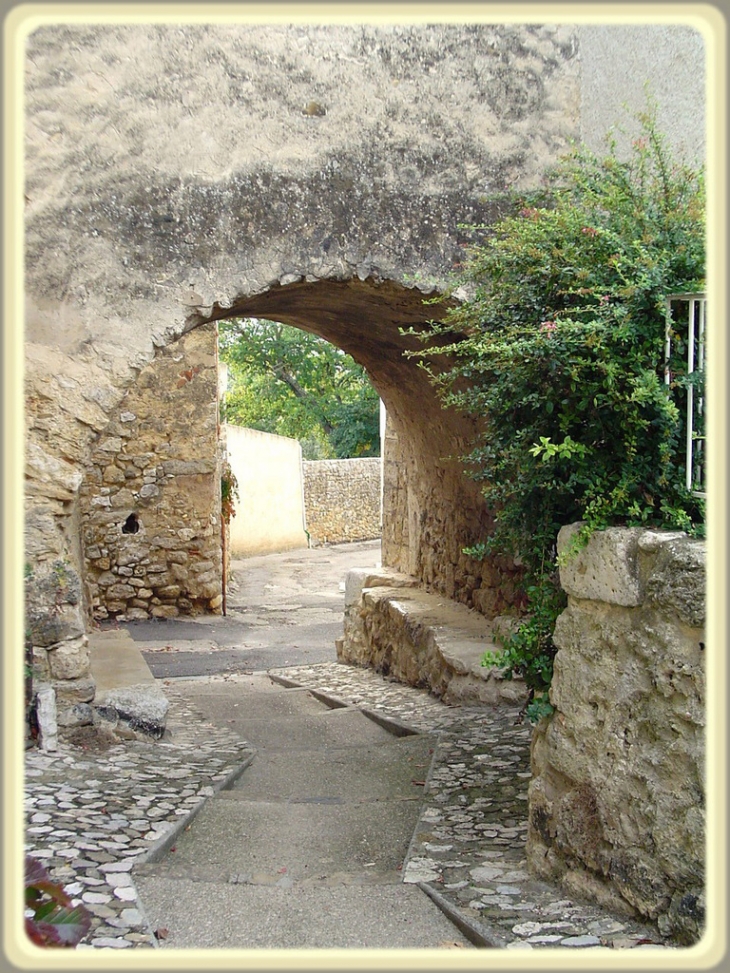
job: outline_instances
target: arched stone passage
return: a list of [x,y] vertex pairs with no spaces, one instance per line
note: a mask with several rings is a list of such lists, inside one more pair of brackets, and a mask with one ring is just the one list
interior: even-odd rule
[[216,321],[226,317],[265,317],[318,335],[351,354],[364,367],[388,410],[388,431],[386,436],[383,561],[389,566],[411,574],[438,591],[489,612],[509,607],[514,592],[509,575],[465,557],[463,547],[478,540],[489,518],[475,485],[462,475],[459,455],[473,432],[467,419],[442,408],[426,372],[404,353],[423,346],[408,331],[443,313],[444,304],[426,303],[420,290],[389,282],[356,279],[290,283],[241,300],[224,313],[220,309],[167,346],[139,374],[94,442],[80,493],[80,514],[87,595],[96,618],[122,613],[126,617],[169,616],[182,612],[220,610],[222,583],[218,489],[220,467],[217,398]]
[[585,29],[571,24],[310,25],[170,24],[52,24],[34,29],[24,46],[26,137],[25,221],[27,590],[32,643],[44,650],[64,646],[63,678],[69,702],[94,695],[84,665],[79,490],[100,437],[117,421],[123,398],[155,358],[196,327],[231,314],[259,314],[320,333],[345,349],[368,369],[392,416],[390,508],[385,544],[390,563],[490,613],[496,606],[478,593],[497,590],[505,576],[485,577],[459,553],[486,523],[477,490],[445,457],[457,455],[470,436],[469,427],[439,410],[423,374],[403,358],[398,326],[423,321],[422,295],[443,290],[463,241],[461,224],[489,223],[500,211],[506,189],[534,187],[573,137],[587,135],[595,146],[616,118],[604,112],[600,86],[610,83],[614,95],[642,107],[644,79],[660,80],[660,109],[675,142],[700,146],[703,40],[691,27],[639,26],[618,32],[609,25]]
[[463,477],[458,456],[473,435],[471,423],[455,413],[444,411],[426,374],[405,352],[423,347],[416,337],[402,334],[405,329],[419,329],[442,314],[445,306],[426,303],[422,291],[393,282],[355,279],[290,283],[240,301],[224,315],[265,317],[315,333],[343,349],[365,368],[386,407],[389,425],[386,440],[388,476],[384,507],[383,559],[386,564],[415,575],[449,595],[471,603],[472,590],[481,586],[483,569],[462,555],[462,547],[477,540],[488,519],[476,486]]

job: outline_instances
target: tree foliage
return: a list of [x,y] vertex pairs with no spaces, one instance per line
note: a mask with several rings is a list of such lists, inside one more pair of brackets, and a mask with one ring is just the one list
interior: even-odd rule
[[229,422],[301,440],[305,459],[379,456],[379,399],[363,368],[341,350],[317,336],[274,322],[255,319],[235,319],[220,324],[220,356],[229,368],[229,390],[224,401],[224,418]]
[[[452,291],[463,288],[470,296],[430,329],[427,339],[441,343],[420,353],[446,405],[484,419],[484,433],[464,460],[496,516],[495,530],[469,552],[475,555],[519,554],[524,565],[530,618],[492,662],[524,675],[533,696],[532,715],[549,712],[546,694],[552,673],[552,627],[564,603],[557,585],[555,542],[561,525],[580,520],[586,522],[580,538],[611,524],[671,527],[701,534],[704,521],[703,502],[686,490],[682,438],[684,415],[677,402],[683,379],[681,361],[673,361],[674,387],[664,386],[664,299],[668,294],[703,290],[705,269],[704,174],[673,161],[649,111],[639,116],[641,131],[628,158],[620,158],[614,141],[603,159],[580,146],[564,158],[539,192],[515,199],[510,215],[491,227],[472,227],[473,241]],[[428,362],[438,355],[439,373]]]

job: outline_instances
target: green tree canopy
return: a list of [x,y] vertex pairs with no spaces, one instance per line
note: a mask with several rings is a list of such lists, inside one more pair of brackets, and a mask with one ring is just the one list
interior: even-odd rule
[[219,332],[220,357],[229,368],[229,388],[224,401],[224,419],[229,422],[297,439],[301,442],[305,459],[379,456],[379,398],[364,370],[351,357],[322,338],[279,323],[258,319],[232,319],[221,324]]

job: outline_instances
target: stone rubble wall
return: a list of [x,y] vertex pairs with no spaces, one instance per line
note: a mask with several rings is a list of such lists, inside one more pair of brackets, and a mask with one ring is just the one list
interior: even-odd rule
[[[220,613],[222,601],[222,556],[216,324],[197,328],[163,349],[139,375],[95,445],[80,493],[81,523],[87,593],[94,619],[114,616],[125,619],[164,618],[207,612]],[[136,532],[126,532],[130,526],[129,517],[136,517]]]
[[[556,712],[536,728],[532,749],[533,778],[529,792],[528,862],[537,876],[562,883],[568,894],[582,894],[658,922],[661,932],[689,945],[701,935],[704,915],[705,691],[705,545],[682,534],[631,528],[612,528],[594,535],[588,544],[560,570],[561,583],[568,595],[568,606],[557,622],[554,639],[558,648],[550,697]],[[580,525],[572,525],[560,531],[558,549],[565,552]]]
[[498,649],[495,640],[514,625],[516,619],[507,617],[490,619],[463,605],[422,588],[415,577],[389,570],[354,569],[347,574],[345,597],[344,636],[336,642],[338,659],[343,662],[370,667],[403,683],[428,690],[445,702],[453,704],[516,705],[526,701],[526,691],[522,679],[505,680],[499,670],[482,666],[481,659],[486,651]]
[[305,508],[307,529],[313,544],[352,542],[379,538],[382,532],[381,477],[382,462],[380,458],[353,458],[349,459],[307,461],[303,462]]

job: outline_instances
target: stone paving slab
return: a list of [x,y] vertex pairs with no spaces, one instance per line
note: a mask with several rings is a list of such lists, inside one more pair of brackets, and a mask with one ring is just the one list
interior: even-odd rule
[[405,800],[382,801],[377,804],[346,804],[336,801],[267,802],[232,799],[223,791],[217,799],[206,804],[191,827],[176,840],[174,853],[155,863],[155,874],[164,876],[168,868],[178,874],[181,869],[191,875],[202,869],[206,875],[212,870],[218,873],[220,882],[229,882],[239,877],[259,873],[278,877],[288,884],[331,871],[356,872],[367,868],[395,872],[400,868],[418,820],[419,803]]
[[518,723],[519,708],[446,706],[425,691],[389,681],[373,671],[333,662],[313,666],[277,670],[273,675],[405,723],[422,732],[441,733],[424,796],[424,804],[403,872],[404,883],[418,885],[476,934],[485,945],[506,948],[590,947],[594,949],[670,948],[652,925],[608,914],[598,906],[569,898],[559,889],[531,878],[526,870],[527,790],[530,777],[529,752],[532,730],[529,723]]
[[392,799],[422,800],[422,788],[411,781],[424,779],[431,762],[435,741],[432,737],[418,735],[392,741],[387,745],[375,745],[358,748],[356,763],[349,753],[350,747],[339,750],[330,749],[324,754],[311,752],[304,764],[299,752],[268,751],[264,759],[256,758],[232,789],[225,791],[226,799],[322,800],[327,799],[367,803]]

